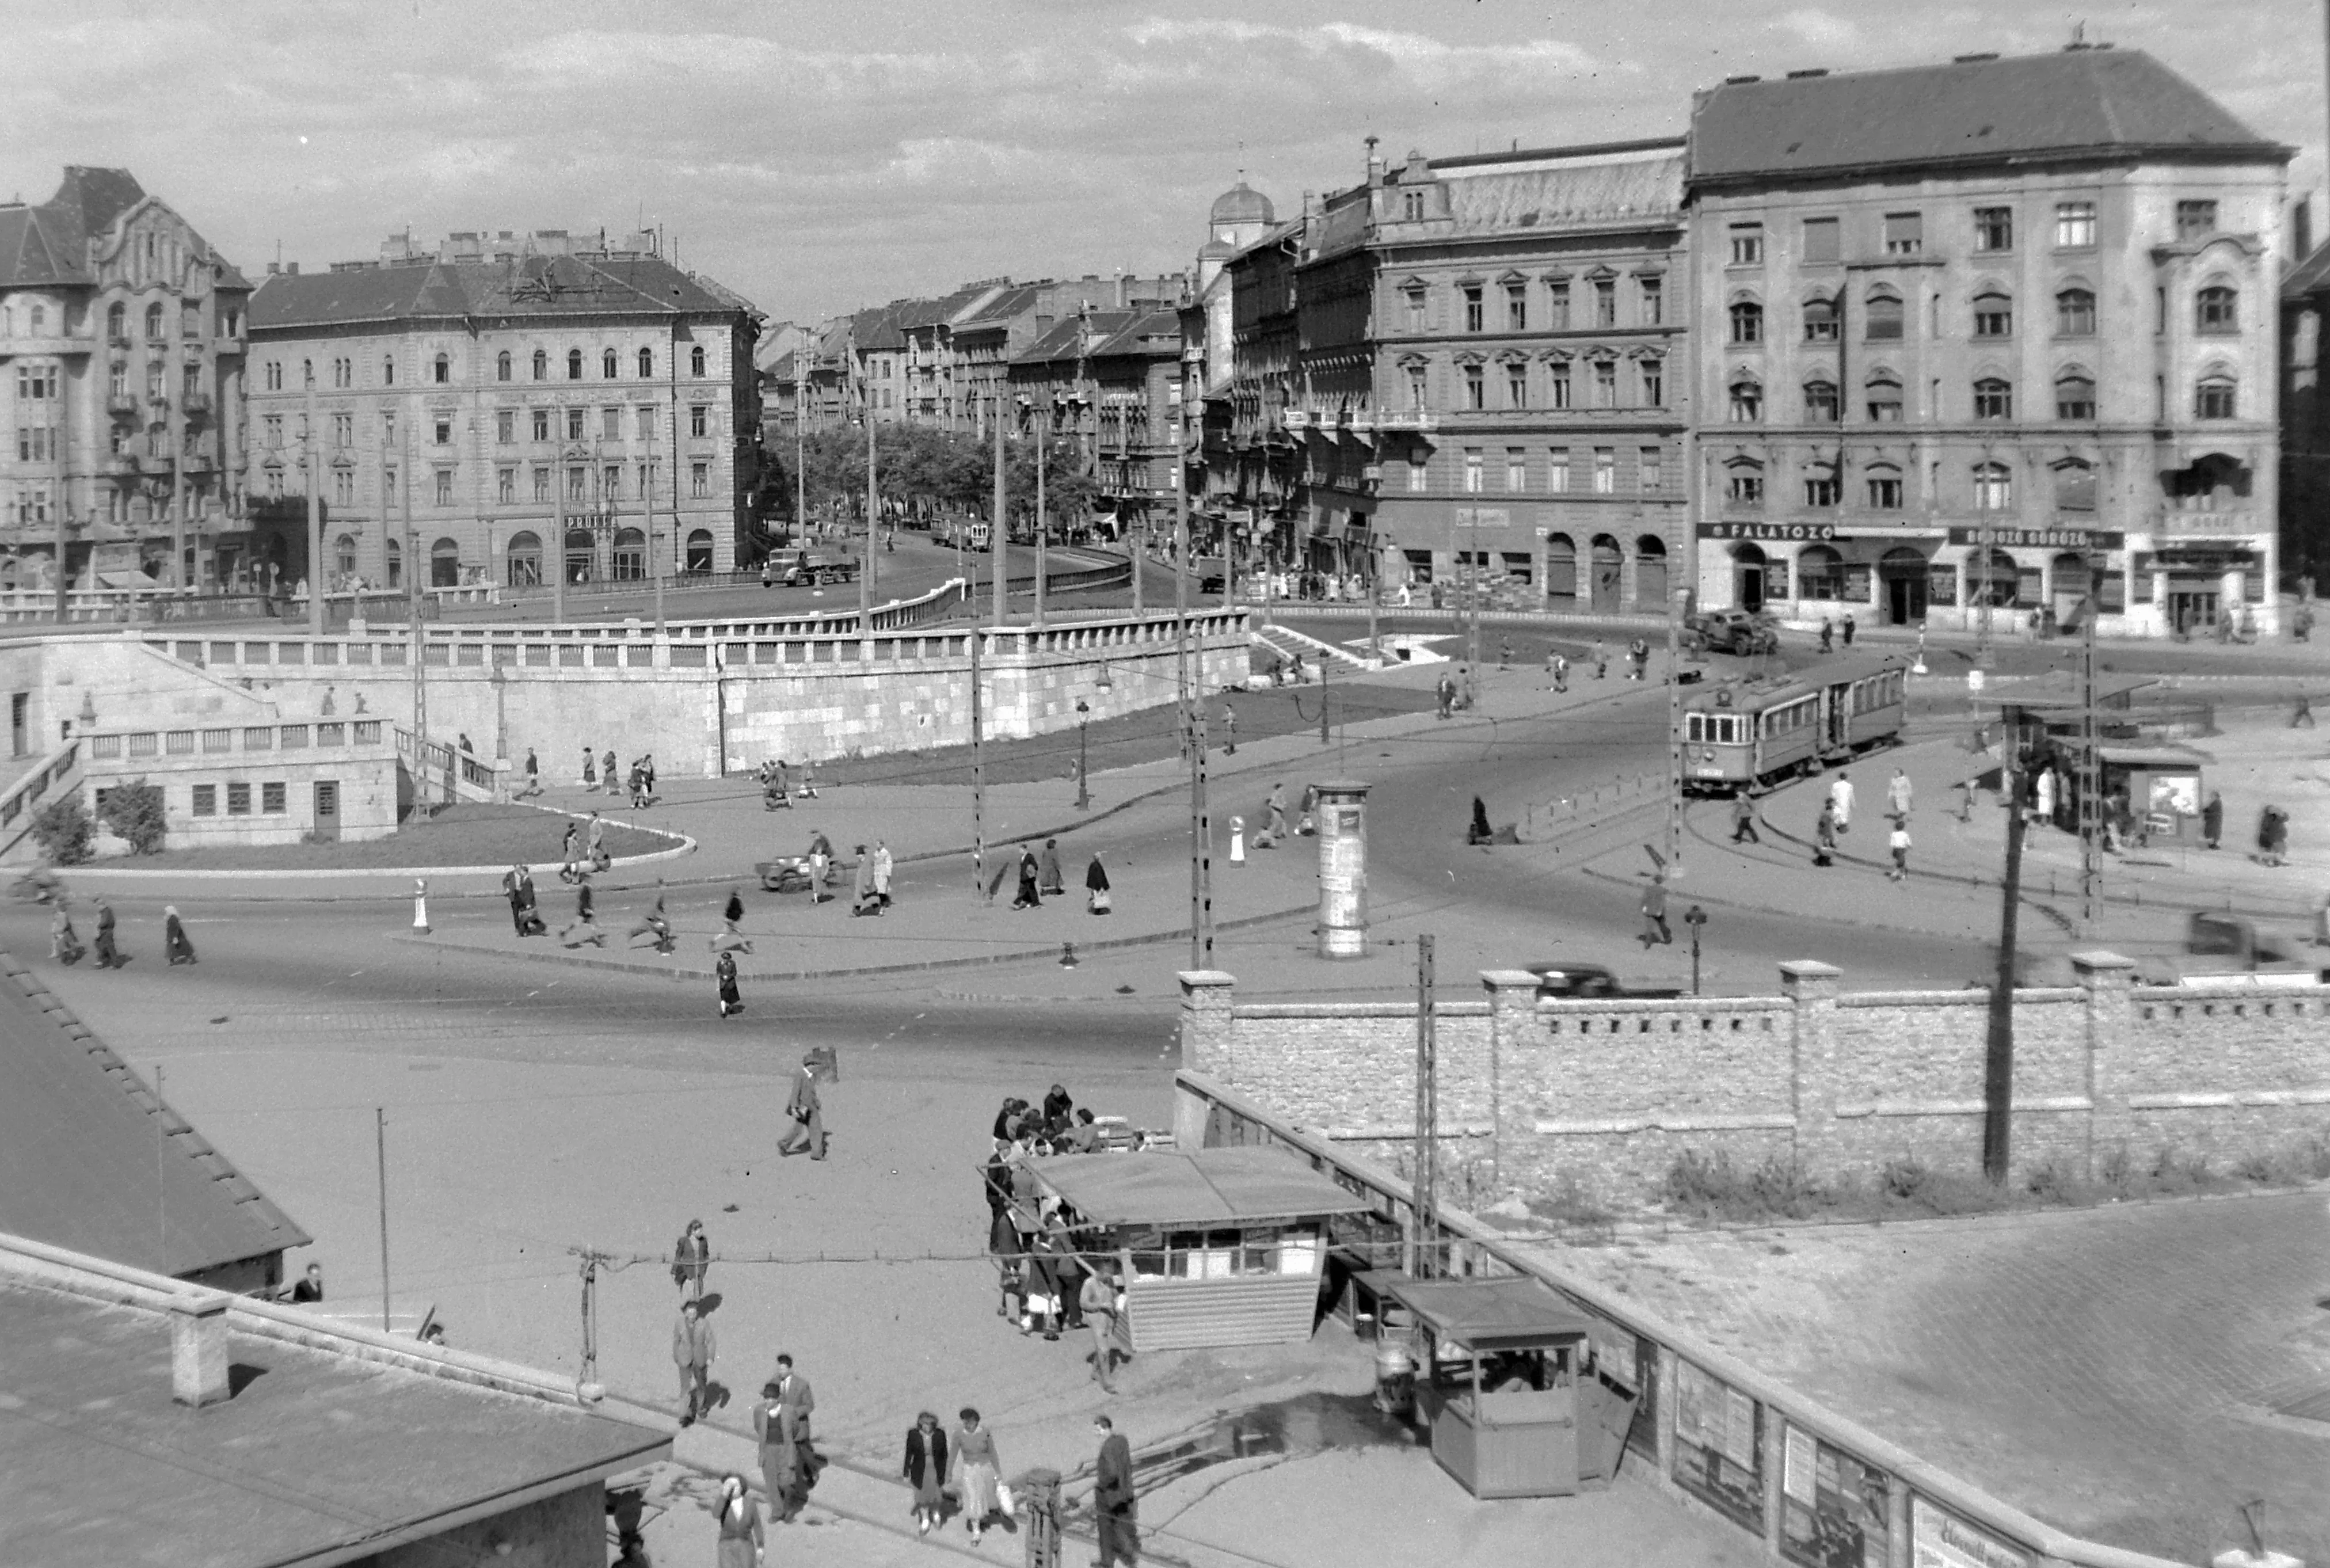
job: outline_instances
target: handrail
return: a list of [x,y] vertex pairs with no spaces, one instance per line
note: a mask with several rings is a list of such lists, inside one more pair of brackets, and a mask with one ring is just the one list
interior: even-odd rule
[[40,765],[0,799],[0,858],[14,850],[30,830],[37,813],[28,808],[37,805],[53,784],[61,784],[76,771],[81,742],[79,738],[69,739],[43,758]]

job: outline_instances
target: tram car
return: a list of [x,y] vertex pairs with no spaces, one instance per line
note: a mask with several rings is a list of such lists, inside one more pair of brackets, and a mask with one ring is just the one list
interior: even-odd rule
[[1680,715],[1683,786],[1687,793],[1703,794],[1761,794],[1789,778],[1813,774],[1863,751],[1899,743],[1906,715],[1905,668],[1897,658],[1871,655],[1827,660],[1776,683],[1729,682],[1690,697]]

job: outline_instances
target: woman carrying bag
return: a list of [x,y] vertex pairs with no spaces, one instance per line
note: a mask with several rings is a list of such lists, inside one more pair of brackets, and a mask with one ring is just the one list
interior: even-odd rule
[[922,1411],[905,1437],[903,1475],[914,1491],[912,1510],[918,1523],[918,1534],[926,1535],[942,1522],[944,1506],[943,1490],[949,1466],[948,1439],[933,1412]]
[[1096,916],[1108,915],[1113,909],[1110,880],[1097,851],[1089,863],[1084,879],[1087,893],[1087,912]]
[[991,1434],[981,1428],[980,1413],[975,1408],[966,1407],[958,1413],[962,1424],[952,1438],[953,1457],[967,1528],[974,1546],[980,1542],[988,1520],[1004,1510],[999,1490],[999,1461]]

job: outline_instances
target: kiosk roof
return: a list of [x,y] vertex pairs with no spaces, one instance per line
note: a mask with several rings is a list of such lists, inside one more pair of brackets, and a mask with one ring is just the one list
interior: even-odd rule
[[1382,1293],[1409,1307],[1441,1338],[1475,1349],[1512,1349],[1540,1345],[1588,1334],[1592,1324],[1542,1282],[1529,1276],[1419,1280],[1402,1278],[1384,1282]]
[[1108,1225],[1197,1226],[1365,1212],[1369,1203],[1282,1149],[1258,1146],[1050,1156],[1032,1163],[1039,1181],[1093,1223]]

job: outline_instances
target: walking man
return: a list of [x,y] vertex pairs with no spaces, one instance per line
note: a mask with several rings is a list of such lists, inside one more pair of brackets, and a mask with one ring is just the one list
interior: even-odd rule
[[605,870],[611,862],[606,856],[603,846],[605,824],[594,809],[591,813],[585,831],[584,846],[592,870]]
[[1761,843],[1757,831],[1756,808],[1749,795],[1744,788],[1734,797],[1732,810],[1733,832],[1731,840],[1733,843]]
[[2205,849],[2212,851],[2219,849],[2222,832],[2223,808],[2221,794],[2212,790],[2201,813],[2202,833]]
[[687,1428],[709,1409],[709,1369],[717,1350],[712,1326],[701,1317],[698,1303],[693,1297],[682,1301],[672,1340],[672,1357],[677,1372],[683,1411],[679,1424]]
[[1595,676],[1597,680],[1606,679],[1607,651],[1602,638],[1597,637],[1592,644],[1591,658],[1595,667]]
[[790,1475],[783,1497],[772,1497],[772,1506],[779,1509],[781,1523],[795,1517],[804,1505],[819,1463],[812,1446],[811,1419],[815,1406],[813,1393],[808,1381],[795,1373],[793,1360],[788,1353],[777,1356],[775,1427],[780,1444],[791,1451]]
[[1093,1342],[1092,1364],[1094,1379],[1106,1393],[1115,1393],[1113,1379],[1116,1354],[1116,1284],[1113,1275],[1096,1269],[1085,1274],[1079,1291],[1078,1307],[1084,1326],[1090,1329]]
[[1286,798],[1283,782],[1274,784],[1266,803],[1268,820],[1267,828],[1273,845],[1287,837]]
[[126,965],[128,958],[118,952],[115,939],[116,916],[105,898],[100,893],[94,900],[97,915],[94,946],[98,966],[101,968],[118,968]]
[[1824,654],[1833,651],[1834,628],[1831,620],[1823,616],[1821,625],[1819,635],[1819,651]]
[[1223,707],[1223,720],[1226,738],[1224,749],[1226,755],[1234,755],[1236,750],[1236,717],[1234,706],[1226,700]]
[[1848,771],[1841,771],[1830,787],[1829,797],[1835,831],[1840,834],[1849,832],[1849,823],[1855,802],[1855,792]]
[[1672,945],[1673,938],[1667,920],[1664,877],[1662,873],[1653,876],[1645,891],[1640,907],[1644,925],[1640,937],[1646,950],[1655,945]]
[[1102,1442],[1095,1468],[1094,1516],[1098,1535],[1097,1568],[1113,1568],[1121,1563],[1131,1568],[1138,1563],[1136,1506],[1130,1447],[1125,1438],[1114,1431],[1112,1420],[1104,1414],[1095,1417],[1094,1427]]
[[643,934],[651,935],[656,951],[668,954],[673,950],[676,941],[666,910],[666,895],[662,880],[658,879],[656,898],[651,908],[630,931],[627,936],[627,946],[635,946],[637,937]]
[[881,908],[886,910],[892,904],[891,886],[894,870],[894,858],[885,841],[876,839],[872,853],[872,862],[875,895]]
[[787,1156],[806,1152],[814,1162],[826,1159],[828,1138],[821,1120],[821,1107],[816,1083],[816,1055],[805,1055],[794,1079],[786,1109],[791,1124],[778,1145],[779,1154]]
[[676,1244],[671,1268],[675,1283],[690,1302],[700,1300],[709,1261],[708,1236],[700,1219],[690,1219]]
[[1568,689],[1568,662],[1564,656],[1557,652],[1549,652],[1548,661],[1552,682],[1552,690],[1558,693],[1566,693]]
[[1909,854],[1911,845],[1907,814],[1896,816],[1889,839],[1889,845],[1894,866],[1888,873],[1889,879],[1906,881]]
[[539,763],[535,749],[529,746],[525,761],[524,770],[526,781],[524,794],[529,796],[538,795],[541,792]]
[[1814,861],[1815,867],[1826,868],[1832,865],[1836,845],[1836,830],[1833,800],[1823,800],[1815,823]]
[[1856,630],[1856,622],[1852,613],[1848,613],[1842,616],[1842,642],[1843,647],[1848,650],[1852,646]]
[[1444,673],[1436,684],[1435,692],[1437,704],[1436,716],[1440,720],[1451,717],[1456,693],[1455,685],[1452,678]]
[[575,918],[560,934],[560,940],[566,947],[578,947],[586,942],[603,949],[607,933],[595,923],[593,888],[585,873],[577,879],[577,899]]

